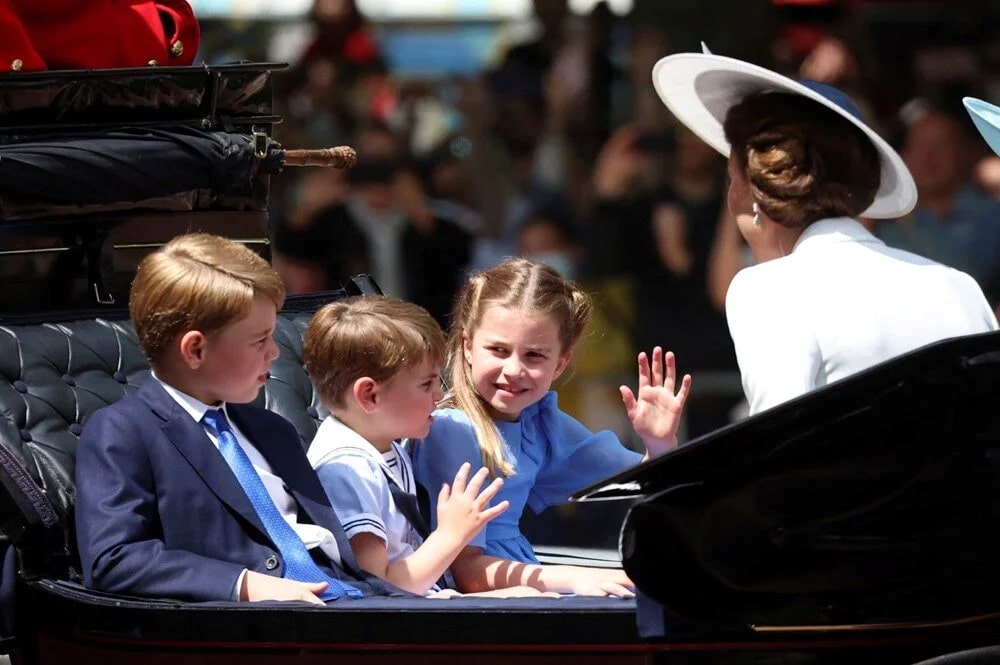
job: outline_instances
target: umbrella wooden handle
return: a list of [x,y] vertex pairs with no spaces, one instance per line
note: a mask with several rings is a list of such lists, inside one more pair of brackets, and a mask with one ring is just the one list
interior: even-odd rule
[[290,149],[285,151],[284,166],[310,166],[344,168],[350,168],[356,163],[357,155],[354,149],[348,146],[340,146],[323,149]]

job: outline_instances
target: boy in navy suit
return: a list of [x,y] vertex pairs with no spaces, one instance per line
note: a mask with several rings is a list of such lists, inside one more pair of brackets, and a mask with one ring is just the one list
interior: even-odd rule
[[236,600],[298,600],[319,604],[337,599],[399,592],[358,567],[343,529],[305,455],[296,430],[280,416],[246,403],[256,398],[279,351],[272,338],[277,312],[286,294],[279,277],[264,260],[239,243],[205,233],[178,237],[141,262],[130,295],[130,316],[153,373],[138,392],[94,413],[85,425],[76,454],[76,526],[85,584],[93,589],[122,594],[199,601]]

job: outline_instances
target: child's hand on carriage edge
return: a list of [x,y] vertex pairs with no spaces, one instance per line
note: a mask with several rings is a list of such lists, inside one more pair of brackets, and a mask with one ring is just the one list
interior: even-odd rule
[[631,598],[635,596],[635,585],[622,569],[612,568],[590,568],[573,566],[572,592],[578,595],[595,596],[611,596],[621,598]]

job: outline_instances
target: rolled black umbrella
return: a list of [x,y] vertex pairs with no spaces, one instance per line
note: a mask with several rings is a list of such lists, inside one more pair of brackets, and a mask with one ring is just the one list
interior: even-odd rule
[[193,191],[208,192],[211,199],[222,197],[232,190],[247,186],[258,175],[278,172],[285,166],[332,166],[342,168],[353,165],[355,154],[351,148],[343,147],[320,150],[287,150],[266,135],[208,131],[181,126],[169,128],[126,128],[68,135],[54,135],[18,140],[0,137],[0,199],[17,201],[21,209],[25,204],[86,206],[147,201]]

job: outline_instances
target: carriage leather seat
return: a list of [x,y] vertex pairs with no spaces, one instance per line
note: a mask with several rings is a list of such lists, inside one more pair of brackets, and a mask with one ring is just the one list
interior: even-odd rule
[[[152,247],[193,229],[239,239],[264,253],[269,252],[268,174],[258,167],[223,183],[191,183],[185,171],[181,191],[143,191],[119,200],[83,201],[54,192],[48,175],[36,179],[36,189],[25,188],[22,178],[38,174],[5,158],[9,170],[0,187],[0,256],[0,456],[0,653],[13,652],[15,662],[171,663],[176,662],[311,662],[374,653],[380,663],[455,662],[473,652],[505,652],[504,662],[564,659],[569,652],[591,658],[618,652],[626,662],[642,661],[633,602],[607,598],[425,600],[421,598],[368,598],[320,607],[297,603],[187,603],[173,599],[130,598],[92,591],[82,585],[73,529],[75,455],[78,438],[93,412],[137,390],[151,375],[123,308],[136,264]],[[73,140],[133,127],[236,133],[265,143],[280,116],[274,114],[272,72],[287,68],[282,62],[0,74],[0,142],[49,142],[42,156],[61,150],[59,138]],[[290,420],[307,445],[325,414],[301,362],[301,337],[312,310],[327,300],[347,294],[378,292],[372,280],[352,279],[342,291],[288,300],[274,334],[281,353],[257,402]],[[142,150],[136,153],[158,183],[160,169],[173,170],[161,152],[153,160]]]
[[[90,414],[139,388],[151,374],[124,311],[119,316],[49,315],[49,320],[0,319],[0,525],[7,544],[0,593],[6,636],[14,635],[19,662],[135,662],[137,644],[147,657],[266,653],[282,662],[310,662],[309,657],[378,651],[387,663],[439,662],[441,657],[466,658],[472,650],[525,656],[526,662],[559,662],[588,655],[598,662],[644,663],[657,649],[712,648],[718,656],[730,642],[780,650],[771,634],[748,631],[758,617],[813,618],[813,607],[847,574],[864,588],[868,581],[844,561],[811,576],[815,589],[802,591],[803,568],[832,546],[827,540],[790,543],[808,555],[803,561],[783,555],[760,581],[740,562],[758,549],[786,546],[754,536],[776,510],[800,503],[750,504],[767,513],[749,522],[728,507],[747,492],[760,499],[757,483],[774,481],[773,465],[787,478],[786,492],[808,492],[814,482],[796,482],[798,466],[830,455],[844,474],[830,476],[848,499],[901,474],[885,459],[934,458],[916,467],[937,470],[920,495],[945,512],[962,530],[950,542],[968,546],[950,554],[951,574],[913,584],[908,567],[893,574],[907,579],[911,599],[938,598],[938,611],[919,601],[900,615],[936,624],[939,641],[923,643],[902,631],[893,647],[901,657],[944,653],[956,616],[959,631],[979,612],[993,616],[998,578],[984,567],[1000,549],[1000,539],[982,525],[996,523],[995,466],[976,462],[995,450],[998,419],[990,405],[1000,384],[1000,334],[941,344],[855,379],[846,390],[827,390],[696,441],[674,455],[651,461],[608,481],[609,492],[641,487],[653,493],[634,507],[624,527],[626,568],[643,590],[637,630],[636,602],[606,598],[425,600],[420,598],[368,598],[319,608],[301,603],[190,603],[169,599],[128,598],[86,590],[81,584],[73,531],[75,443]],[[301,361],[302,333],[319,300],[291,300],[277,320],[275,338],[281,352],[257,401],[292,422],[307,445],[325,414]],[[715,547],[708,555],[687,545],[687,530],[737,533],[742,548]],[[971,622],[959,646],[983,646],[1000,619]],[[774,606],[774,588],[787,580],[800,590],[790,595],[791,608]],[[689,617],[712,632],[677,635],[676,617]],[[877,593],[871,602],[850,605],[850,616],[889,606]],[[924,510],[916,532],[935,541],[936,521]],[[947,603],[939,583],[946,578],[959,586]],[[867,502],[859,515],[882,519]],[[864,542],[875,557],[885,544]],[[901,434],[879,443],[888,428]],[[715,578],[703,573],[706,562],[714,565]],[[659,614],[655,603],[666,603],[671,612]],[[896,562],[902,550],[887,541]],[[12,574],[17,573],[16,594],[10,594]],[[934,416],[914,419],[913,410]],[[668,491],[677,482],[686,491]],[[837,434],[846,430],[852,445]],[[803,417],[813,428],[803,432]]]
[[[530,644],[546,650],[571,638],[595,646],[641,644],[635,624],[635,602],[610,598],[498,599],[457,598],[444,601],[403,598],[368,598],[319,609],[299,603],[189,603],[168,599],[127,598],[83,588],[73,530],[75,450],[79,436],[93,412],[137,390],[151,373],[124,311],[93,316],[48,315],[49,320],[0,316],[0,529],[3,535],[5,577],[0,579],[0,635],[33,653],[49,649],[50,630],[66,641],[66,627],[88,644],[96,633],[104,640],[158,644],[172,651],[179,643],[197,651],[205,641],[235,645],[242,649],[299,649],[302,653],[340,649],[330,644],[375,645],[421,645],[419,649],[467,648],[448,644]],[[302,364],[302,336],[312,312],[321,302],[345,295],[344,291],[307,298],[290,297],[278,318],[274,338],[281,351],[256,402],[291,421],[307,446],[326,413]],[[103,646],[96,656],[106,663],[135,655]],[[348,293],[370,292],[373,282],[356,279]],[[482,609],[503,610],[484,622]],[[393,621],[399,611],[407,611],[407,622]],[[15,595],[11,579],[17,576]]]
[[[0,420],[0,455],[4,472],[3,481],[7,496],[3,506],[3,524],[16,523],[27,512],[28,518],[20,527],[23,538],[41,537],[45,543],[63,542],[59,549],[42,548],[43,558],[36,572],[72,580],[80,580],[73,536],[74,467],[76,443],[90,414],[137,390],[151,374],[130,321],[123,319],[98,318],[0,327],[0,408],[5,416]],[[291,311],[279,315],[274,338],[281,352],[257,401],[292,422],[305,441],[310,441],[326,411],[318,399],[301,361],[302,335],[309,318],[307,312]]]

